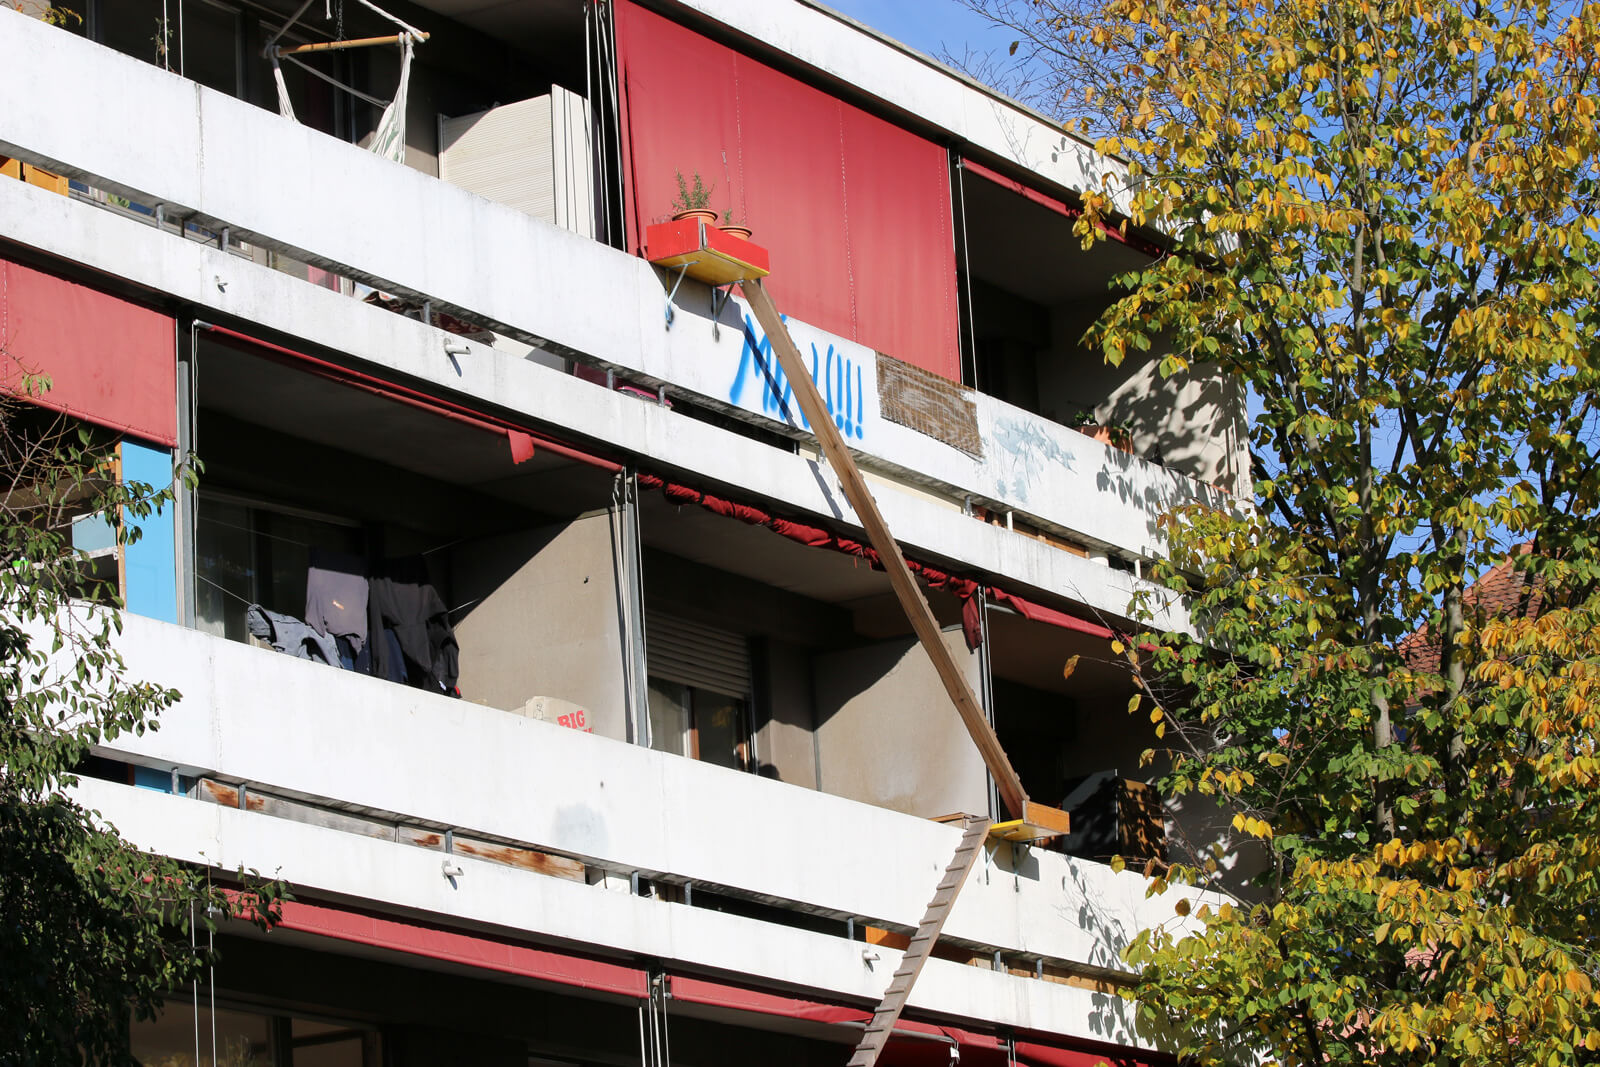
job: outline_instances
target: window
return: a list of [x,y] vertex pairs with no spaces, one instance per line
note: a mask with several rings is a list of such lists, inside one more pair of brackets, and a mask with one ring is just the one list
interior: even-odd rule
[[380,1034],[374,1029],[351,1024],[224,1007],[212,1011],[204,999],[197,1013],[192,1001],[176,998],[167,1002],[156,1019],[131,1023],[130,1044],[134,1058],[145,1067],[302,1067],[380,1067],[383,1061]]
[[648,709],[651,747],[741,771],[753,765],[749,719],[750,669],[748,641],[741,635],[655,611],[647,611]]
[[651,742],[653,748],[739,770],[748,769],[750,762],[747,703],[744,699],[657,678],[650,677],[648,698]]
[[367,554],[363,529],[354,523],[306,512],[254,503],[231,495],[203,491],[199,494],[196,566],[196,625],[203,631],[238,641],[249,640],[244,616],[250,604],[259,603],[266,609],[299,618],[305,614],[307,576],[312,548],[358,556]]
[[128,55],[164,67],[231,96],[243,96],[243,25],[239,9],[209,0],[185,0],[164,4],[158,0],[116,0],[99,4],[96,36],[104,43]]

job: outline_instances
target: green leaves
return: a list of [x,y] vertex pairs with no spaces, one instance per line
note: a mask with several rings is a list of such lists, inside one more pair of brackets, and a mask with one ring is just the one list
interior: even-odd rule
[[[1112,363],[1148,348],[1163,375],[1209,363],[1249,397],[1255,508],[1178,510],[1163,522],[1170,554],[1150,573],[1185,599],[1202,639],[1172,633],[1140,637],[1139,685],[1161,710],[1167,796],[1216,798],[1263,864],[1254,884],[1218,883],[1259,906],[1208,913],[1194,937],[1147,930],[1127,953],[1143,969],[1142,1010],[1200,1062],[1363,1063],[1572,1063],[1600,1046],[1592,904],[1600,890],[1600,641],[1600,402],[1600,125],[1600,7],[1465,7],[1451,2],[1172,4],[1103,0],[1083,7],[1051,5],[1050,41],[1061,58],[1052,89],[1130,168],[1083,195],[1082,241],[1130,222],[1164,238],[1165,255],[1118,281],[1120,298],[1087,335]],[[1196,843],[1197,860],[1174,869],[1208,883],[1227,870]]]
[[99,431],[19,401],[0,399],[0,1006],[0,1062],[22,1064],[128,1063],[127,1022],[130,1016],[152,1017],[161,995],[193,978],[212,956],[191,946],[189,930],[214,925],[214,916],[241,916],[262,925],[272,922],[286,887],[241,870],[214,884],[207,872],[140,851],[67,795],[93,745],[155,727],[156,716],[178,698],[174,690],[128,679],[113,643],[121,628],[115,587],[92,576],[70,542],[71,523],[84,516],[104,516],[120,546],[138,538],[137,523],[171,498],[171,489],[117,482],[114,443]]

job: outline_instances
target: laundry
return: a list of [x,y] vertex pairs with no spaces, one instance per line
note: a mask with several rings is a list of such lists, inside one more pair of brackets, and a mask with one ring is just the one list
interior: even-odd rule
[[[381,640],[372,641],[375,674],[395,679],[402,668],[408,684],[431,691],[458,695],[456,687],[459,674],[459,650],[446,605],[429,578],[424,560],[417,557],[385,562],[382,573],[369,582],[369,633],[390,632]],[[404,660],[400,665],[394,662],[396,646]]]
[[300,658],[336,666],[341,663],[336,640],[332,637],[321,634],[301,620],[266,609],[259,604],[251,604],[246,612],[246,626],[251,635],[266,641],[275,650]]
[[365,561],[357,556],[311,547],[306,590],[306,620],[319,634],[347,637],[357,655],[363,650],[368,640],[368,581],[365,575]]

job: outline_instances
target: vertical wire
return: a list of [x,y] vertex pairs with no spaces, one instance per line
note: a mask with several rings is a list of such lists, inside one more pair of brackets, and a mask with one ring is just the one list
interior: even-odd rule
[[618,82],[618,65],[615,39],[614,8],[606,2],[604,17],[597,19],[597,26],[601,29],[602,61],[607,63],[606,69],[608,76],[610,113],[619,155],[615,182],[618,217],[623,227],[623,247],[626,243],[626,199],[623,170],[620,164],[621,143],[622,139],[620,104],[620,88]]
[[584,105],[586,110],[585,143],[588,172],[586,176],[591,185],[590,206],[592,224],[597,235],[606,230],[605,240],[609,237],[608,227],[597,220],[608,218],[608,210],[603,199],[605,184],[602,153],[596,147],[604,138],[595,138],[595,127],[601,120],[602,110],[596,106],[593,89],[595,69],[593,39],[596,14],[595,5],[586,3],[584,7],[585,86]]
[[211,1038],[212,1066],[216,1067],[217,1061],[217,1025],[215,1001],[214,950],[214,931],[208,929],[208,951],[212,958],[208,962],[208,979]]
[[671,1061],[666,1004],[666,977],[664,973],[658,975],[658,984],[659,994],[658,1023],[660,1035],[659,1044],[661,1051],[661,1067],[670,1067]]
[[[194,1060],[196,1067],[200,1066],[200,1037],[198,1003],[198,971],[192,982],[192,1012],[194,1027],[194,1043],[195,1051]],[[197,932],[195,926],[195,909],[191,903],[191,954],[197,953]]]
[[[613,477],[609,523],[618,616],[627,714],[625,726],[625,737],[632,743],[641,744],[637,727],[638,712],[634,705],[634,676],[631,598],[631,569],[626,548],[624,489],[624,474],[620,470]],[[641,742],[648,748],[648,736]]]
[[964,174],[965,169],[962,160],[958,159],[956,169],[957,180],[955,186],[959,209],[961,240],[962,278],[966,291],[966,313],[968,346],[972,375],[970,383],[973,388],[978,388],[978,362],[975,312],[972,299],[968,225],[965,211]]
[[[208,961],[207,966],[210,1009],[211,1035],[212,1067],[217,1066],[217,1030],[215,1001],[214,948],[214,925],[211,921],[211,906],[208,902]],[[211,888],[209,869],[207,875],[208,900]]]

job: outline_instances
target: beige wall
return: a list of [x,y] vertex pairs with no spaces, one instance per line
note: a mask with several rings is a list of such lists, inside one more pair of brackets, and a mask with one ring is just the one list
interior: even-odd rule
[[812,657],[809,649],[777,640],[766,640],[757,648],[765,669],[766,700],[757,699],[758,716],[764,708],[767,718],[757,726],[755,744],[760,773],[787,783],[813,788],[818,788],[816,745],[814,736],[815,710],[812,681]]
[[586,710],[594,733],[626,739],[626,700],[609,516],[602,513],[569,522],[457,546],[452,560],[457,598],[465,603],[480,597],[455,627],[461,650],[460,688],[465,699],[513,711],[534,696],[552,696],[577,703]]
[[[988,813],[988,782],[982,760],[928,658],[915,640],[902,639],[815,656],[813,685],[816,698],[821,787],[825,792],[929,818],[957,812]],[[980,684],[978,655],[968,652],[959,627],[942,635],[975,688]]]
[[1133,353],[1119,367],[1106,364],[1101,354],[1081,346],[1080,339],[1099,313],[1098,307],[1075,304],[1058,307],[1051,315],[1054,352],[1039,359],[1039,391],[1046,416],[1068,424],[1080,406],[1092,407],[1101,421],[1129,424],[1134,430],[1133,443],[1135,453],[1199,480],[1233,490],[1247,468],[1247,452],[1240,437],[1242,410],[1237,389],[1214,367],[1197,367],[1165,379],[1159,374],[1159,354]]

